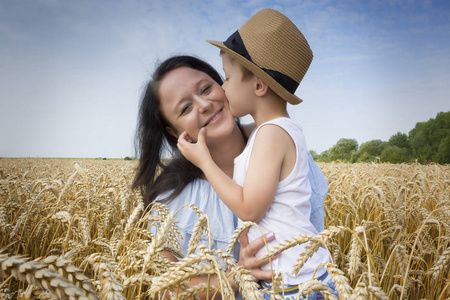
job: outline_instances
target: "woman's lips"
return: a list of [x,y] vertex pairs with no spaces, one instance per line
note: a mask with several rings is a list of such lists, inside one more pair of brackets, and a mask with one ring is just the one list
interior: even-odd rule
[[221,109],[214,115],[210,118],[204,126],[205,127],[211,124],[213,124],[218,120],[221,115],[223,108]]

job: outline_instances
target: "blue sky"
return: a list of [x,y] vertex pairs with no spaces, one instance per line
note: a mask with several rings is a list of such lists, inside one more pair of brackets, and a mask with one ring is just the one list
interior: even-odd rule
[[157,62],[175,54],[192,54],[208,61],[222,73],[222,67],[217,48],[205,43],[205,39],[224,40],[259,9],[269,7],[283,12],[301,29],[315,53],[312,65],[296,93],[305,102],[289,108],[290,116],[303,126],[309,148],[319,153],[333,146],[341,138],[355,138],[359,144],[374,139],[388,140],[396,132],[408,133],[417,123],[434,118],[439,111],[450,111],[450,2],[446,0],[376,0],[371,1],[331,0],[306,1],[294,0],[265,1],[261,0],[242,1],[226,0],[214,1],[194,0],[118,1],[0,0],[0,157],[122,157],[134,155],[133,141],[140,95]]

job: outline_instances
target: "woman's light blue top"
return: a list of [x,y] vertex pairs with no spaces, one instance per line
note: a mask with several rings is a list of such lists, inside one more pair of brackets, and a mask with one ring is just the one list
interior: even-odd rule
[[[182,206],[192,204],[196,205],[202,212],[208,216],[210,232],[214,241],[210,249],[221,249],[226,250],[236,227],[238,223],[238,219],[224,203],[220,199],[208,181],[197,178],[186,186],[180,194],[170,202],[160,201],[161,203],[165,204],[170,211],[175,212],[179,210]],[[182,237],[179,241],[182,252],[185,257],[189,246],[189,241],[193,233],[194,226],[198,220],[197,214],[190,207],[183,207],[177,214],[175,218],[178,223],[176,225],[180,232]],[[204,232],[198,245],[204,245],[209,246],[209,242]],[[234,250],[233,255],[235,258],[239,258],[239,249],[237,245]],[[163,199],[169,195],[165,193],[155,200]]]
[[[220,199],[208,181],[197,178],[186,186],[183,190],[176,198],[169,202],[160,201],[167,206],[170,211],[175,212],[184,205],[193,204],[197,206],[202,212],[208,216],[210,229],[214,242],[211,246],[211,249],[226,249],[231,238],[238,223],[238,219]],[[323,201],[328,191],[328,185],[326,179],[321,170],[308,152],[308,161],[310,169],[309,178],[312,191],[310,200],[311,206],[311,213],[310,220],[319,233],[324,229],[324,219],[325,215]],[[198,219],[197,215],[193,210],[188,207],[183,207],[174,218],[178,221],[177,226],[182,236],[182,240],[179,240],[183,255],[186,255],[194,227]],[[204,233],[199,244],[209,246],[209,241]],[[233,252],[234,258],[239,259],[239,243]],[[167,197],[169,193],[164,193],[155,200],[158,201]],[[154,234],[155,232],[155,227],[151,227]]]
[[323,173],[320,168],[317,164],[313,159],[310,153],[308,151],[308,162],[310,170],[308,177],[311,185],[311,195],[310,199],[311,207],[311,213],[310,220],[319,233],[324,229],[324,222],[325,214],[323,201],[328,192],[328,184],[326,179]]

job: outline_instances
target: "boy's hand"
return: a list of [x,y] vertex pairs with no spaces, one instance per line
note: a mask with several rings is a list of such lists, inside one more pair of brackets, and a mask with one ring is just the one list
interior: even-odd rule
[[206,161],[210,158],[210,153],[205,141],[206,132],[206,128],[201,128],[198,135],[197,143],[193,143],[191,139],[185,131],[179,137],[177,146],[180,151],[185,157],[187,159],[199,168],[202,168],[201,164]]

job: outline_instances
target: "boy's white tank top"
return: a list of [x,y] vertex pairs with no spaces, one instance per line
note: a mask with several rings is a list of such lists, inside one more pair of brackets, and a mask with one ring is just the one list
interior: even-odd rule
[[[297,159],[293,170],[286,178],[279,182],[273,202],[263,218],[258,223],[261,231],[256,226],[251,227],[248,233],[249,242],[261,236],[261,232],[265,234],[271,231],[275,233],[275,239],[268,244],[269,249],[299,234],[317,235],[318,233],[310,221],[311,207],[309,200],[311,193],[311,188],[308,176],[309,169],[306,142],[300,125],[288,118],[278,118],[262,124],[253,131],[244,150],[234,161],[234,175],[233,180],[243,187],[249,163],[252,150],[257,133],[261,127],[270,124],[283,128],[291,137],[295,144],[297,152]],[[326,270],[322,267],[316,270],[319,264],[330,260],[326,249],[321,248],[308,260],[298,274],[292,275],[292,268],[308,243],[298,245],[283,252],[280,257],[271,263],[275,273],[282,272],[285,285],[295,285],[312,279],[315,271],[315,278],[321,276]],[[259,256],[267,252],[264,246],[256,255]],[[270,270],[269,264],[261,268],[265,270]]]

